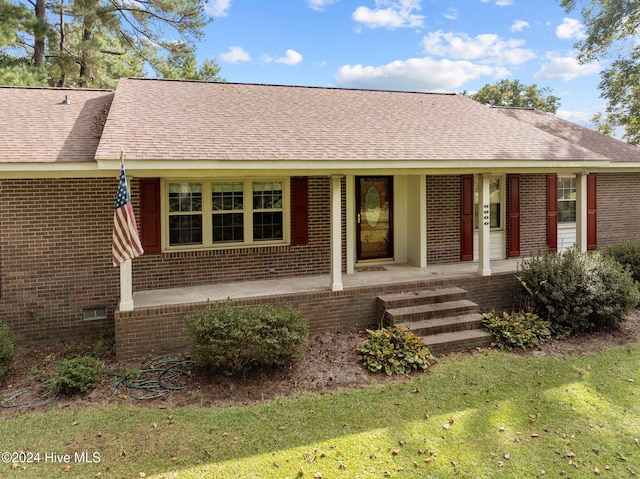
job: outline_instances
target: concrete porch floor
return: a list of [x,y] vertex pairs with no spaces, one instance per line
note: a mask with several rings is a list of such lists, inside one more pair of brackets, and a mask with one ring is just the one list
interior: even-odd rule
[[[194,303],[219,300],[256,297],[299,292],[329,291],[330,275],[320,275],[277,279],[227,283],[134,292],[133,297],[134,309],[158,306]],[[477,263],[470,262],[428,266],[426,269],[403,264],[372,264],[359,265],[356,272],[352,274],[343,274],[342,279],[344,289],[376,285],[414,282],[476,276],[478,268]],[[496,260],[491,262],[492,273],[515,272],[522,258]]]

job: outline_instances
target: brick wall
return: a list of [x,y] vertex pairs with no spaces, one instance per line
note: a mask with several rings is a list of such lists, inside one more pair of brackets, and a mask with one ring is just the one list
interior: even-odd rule
[[[233,300],[233,304],[241,306],[261,303],[290,304],[302,311],[310,326],[311,333],[367,327],[377,324],[379,319],[377,309],[377,296],[427,288],[458,286],[469,291],[469,299],[479,304],[481,309],[485,311],[493,309],[508,310],[519,306],[517,298],[517,283],[512,272],[485,277],[475,276],[464,278],[353,288],[337,292],[326,291],[276,295]],[[187,348],[187,339],[184,333],[184,317],[197,308],[205,307],[207,303],[152,307],[139,309],[131,312],[117,312],[115,321],[116,341],[116,349],[119,360],[181,351]]]
[[546,175],[542,174],[522,174],[520,181],[520,190],[521,194],[520,201],[520,237],[521,241],[520,248],[521,255],[526,257],[536,253],[544,252],[547,248],[546,243]]
[[[51,179],[17,180],[0,180],[0,244],[2,296],[0,300],[0,316],[11,325],[20,340],[43,341],[53,339],[66,339],[86,334],[113,330],[113,313],[117,304],[119,280],[119,271],[111,265],[111,239],[113,220],[113,207],[118,179]],[[107,319],[83,320],[83,308],[107,307]]]
[[461,221],[460,212],[461,207],[460,198],[460,176],[426,176],[426,186],[427,260],[427,264],[440,264],[460,262]]
[[598,173],[597,178],[597,241],[599,249],[606,249],[628,239],[640,238],[640,173],[630,173]]

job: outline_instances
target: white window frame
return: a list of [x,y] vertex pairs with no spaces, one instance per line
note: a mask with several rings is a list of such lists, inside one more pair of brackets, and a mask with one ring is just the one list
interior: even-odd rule
[[[558,175],[558,183],[563,179],[573,179],[575,187],[576,196],[573,200],[560,199],[560,185],[558,184],[557,190],[557,199],[558,205],[563,202],[567,202],[571,201],[575,204],[574,211],[575,209],[576,219],[578,214],[577,207],[577,187],[578,187],[576,175]],[[560,221],[560,218],[558,218],[558,226],[564,226],[568,227],[573,226],[574,228],[576,224],[576,220],[570,221]],[[558,213],[561,208],[558,207]]]
[[[167,252],[176,251],[187,251],[237,249],[252,247],[259,247],[279,245],[285,245],[290,243],[290,177],[276,177],[262,178],[258,177],[246,178],[231,178],[173,178],[163,179],[161,183],[162,250]],[[202,244],[176,245],[170,245],[169,217],[169,183],[201,183],[203,192],[202,205]],[[243,182],[244,207],[243,211],[244,219],[244,241],[214,244],[212,229],[213,225],[212,214],[211,183],[232,183],[235,182]],[[253,182],[278,181],[282,183],[282,209],[276,209],[283,212],[283,238],[279,240],[253,241]],[[257,209],[254,211],[265,211]]]

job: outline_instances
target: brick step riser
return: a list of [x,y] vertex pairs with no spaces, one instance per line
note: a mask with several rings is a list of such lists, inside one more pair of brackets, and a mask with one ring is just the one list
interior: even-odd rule
[[455,293],[446,294],[425,298],[420,296],[408,297],[400,299],[393,299],[384,301],[379,299],[378,304],[380,311],[385,310],[409,307],[430,304],[436,304],[467,299],[467,292],[457,292]]
[[474,338],[458,342],[452,342],[437,344],[427,344],[429,350],[432,354],[437,356],[440,355],[478,348],[487,348],[491,346],[492,338]]
[[387,311],[385,315],[385,323],[395,324],[433,319],[443,318],[457,316],[477,312],[477,305],[475,306],[467,306],[453,307],[449,309],[446,309],[431,311],[398,314]]
[[418,336],[426,336],[444,333],[463,331],[478,329],[479,330],[483,329],[483,324],[482,319],[480,316],[478,319],[461,322],[454,322],[432,325],[427,325],[415,328],[410,326],[411,323],[404,323],[397,325],[409,329]]

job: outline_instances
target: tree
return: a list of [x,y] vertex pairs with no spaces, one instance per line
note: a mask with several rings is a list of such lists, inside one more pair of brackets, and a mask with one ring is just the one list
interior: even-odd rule
[[539,110],[555,114],[560,104],[560,99],[551,94],[551,90],[547,87],[539,88],[534,84],[527,86],[522,84],[517,80],[512,81],[504,79],[494,84],[487,84],[474,94],[470,95],[470,98],[481,103],[496,106],[535,108]]
[[619,127],[624,131],[623,138],[633,145],[640,145],[640,41],[640,3],[636,0],[561,0],[560,4],[568,14],[577,9],[578,4],[582,4],[581,13],[584,23],[587,28],[586,37],[577,43],[576,47],[579,51],[578,60],[584,63],[609,59],[613,60],[601,73],[601,82],[599,86],[601,97],[607,100],[606,112],[597,114],[594,118],[599,130],[606,134],[610,134]]
[[[44,79],[48,85],[113,87],[121,76],[144,76],[148,70],[160,77],[181,77],[188,74],[193,78],[219,79],[220,68],[215,61],[207,61],[199,71],[195,63],[195,42],[201,38],[203,28],[210,20],[204,14],[204,0],[0,0],[0,15],[3,19],[0,28],[0,80],[7,81],[12,79],[22,85]],[[176,65],[188,60],[194,64],[188,68],[180,68]],[[169,68],[170,62],[178,62]]]

